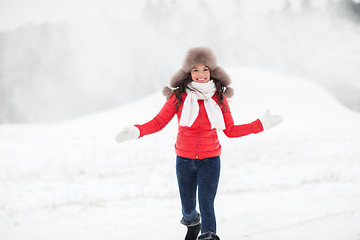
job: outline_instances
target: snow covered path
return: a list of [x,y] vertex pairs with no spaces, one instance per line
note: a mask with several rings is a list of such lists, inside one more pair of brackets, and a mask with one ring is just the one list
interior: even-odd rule
[[[261,192],[249,192],[229,194],[219,193],[217,205],[219,232],[223,239],[288,239],[290,235],[292,239],[359,239],[360,210],[359,206],[360,196],[359,185],[338,183],[340,184],[320,184],[316,186],[301,186],[295,189],[272,190]],[[137,198],[130,200],[117,200],[92,203],[70,203],[65,206],[47,207],[15,213],[8,215],[9,219],[5,222],[7,230],[2,232],[1,239],[125,239],[157,239],[183,239],[184,227],[178,224],[180,211],[177,198]]]

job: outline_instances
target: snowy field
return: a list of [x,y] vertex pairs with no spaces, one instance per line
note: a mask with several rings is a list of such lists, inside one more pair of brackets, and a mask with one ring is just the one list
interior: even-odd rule
[[[43,125],[0,125],[0,240],[75,240],[119,239],[180,240],[184,238],[186,228],[180,224],[181,212],[175,173],[175,157],[173,145],[175,141],[177,124],[175,118],[163,131],[140,139],[118,144],[114,141],[115,134],[124,126],[147,122],[159,111],[165,100],[160,92],[120,108],[65,122]],[[235,95],[229,102],[235,122],[239,124],[252,121],[261,116],[267,108],[284,116],[284,123],[271,131],[236,139],[227,139],[222,133],[219,137],[223,148],[221,177],[216,203],[218,234],[222,240],[280,240],[284,239],[301,240],[360,240],[360,115],[345,108],[326,92],[313,82],[253,69],[226,68],[232,78]]]

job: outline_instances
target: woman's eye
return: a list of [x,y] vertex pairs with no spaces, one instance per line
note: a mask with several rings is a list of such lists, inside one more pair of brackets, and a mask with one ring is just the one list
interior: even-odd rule
[[204,71],[208,71],[207,67],[205,70],[204,68]]

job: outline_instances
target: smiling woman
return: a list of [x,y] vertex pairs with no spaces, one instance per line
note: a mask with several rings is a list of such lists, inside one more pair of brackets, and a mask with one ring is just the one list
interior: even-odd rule
[[191,75],[192,79],[194,82],[205,83],[210,81],[210,69],[204,64],[199,64],[199,65],[192,69],[191,71]]
[[[202,47],[189,49],[182,68],[171,80],[171,84],[174,88],[160,112],[150,121],[144,124],[139,124],[126,128],[116,135],[116,141],[120,142],[145,136],[160,131],[177,115],[179,125],[177,138],[175,146],[176,158],[176,170],[182,210],[182,216],[181,223],[187,227],[186,240],[219,240],[216,231],[216,221],[214,205],[220,174],[220,162],[221,146],[219,142],[217,131],[223,131],[228,138],[235,138],[258,133],[276,126],[282,122],[281,116],[267,114],[248,124],[235,125],[226,96],[226,90],[231,81],[228,75],[217,64],[215,56],[210,49]],[[200,212],[196,211],[197,199],[197,194]],[[197,237],[201,229],[201,236]]]

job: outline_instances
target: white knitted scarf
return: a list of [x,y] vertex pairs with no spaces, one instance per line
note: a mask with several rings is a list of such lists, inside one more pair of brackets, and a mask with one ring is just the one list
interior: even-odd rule
[[204,100],[204,106],[209,119],[211,124],[211,129],[216,128],[217,130],[221,130],[225,129],[225,125],[222,112],[219,106],[212,98],[216,91],[215,83],[211,80],[209,82],[205,83],[192,82],[187,86],[191,89],[186,89],[187,96],[184,101],[182,112],[180,120],[180,126],[189,126],[189,127],[193,124],[197,117],[199,113],[199,107],[198,100]]

